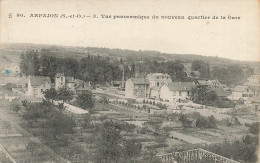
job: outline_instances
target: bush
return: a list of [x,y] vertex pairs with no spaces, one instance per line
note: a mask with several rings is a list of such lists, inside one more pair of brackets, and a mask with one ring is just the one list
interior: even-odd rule
[[259,127],[259,122],[258,122],[251,124],[249,128],[250,133],[257,135],[259,135],[259,129],[260,125]]
[[189,119],[187,115],[183,114],[182,113],[179,119],[179,121],[183,124],[181,125],[185,128],[189,128],[192,127],[192,120],[190,118]]
[[224,143],[220,144],[214,144],[205,147],[206,149],[217,154],[243,162],[256,162],[257,160],[257,147],[259,143],[258,140],[257,136],[253,135],[245,135],[240,141],[230,142],[225,141]]

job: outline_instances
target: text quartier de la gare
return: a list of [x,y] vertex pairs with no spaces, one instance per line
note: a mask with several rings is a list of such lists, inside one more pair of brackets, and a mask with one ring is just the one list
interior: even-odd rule
[[198,16],[185,16],[187,17],[183,16],[166,16],[150,15],[152,16],[144,15],[112,15],[114,16],[102,14],[101,17],[101,18],[105,18],[122,19],[139,19],[143,20],[150,19],[187,19],[191,20],[200,19],[210,19],[210,16],[206,16],[202,15]]

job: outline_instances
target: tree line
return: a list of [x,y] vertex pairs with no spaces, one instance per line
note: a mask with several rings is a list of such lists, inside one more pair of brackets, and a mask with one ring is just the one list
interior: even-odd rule
[[[174,81],[194,81],[196,79],[188,74],[185,66],[186,62],[182,60],[161,61],[156,58],[147,59],[143,61],[131,60],[131,61],[121,58],[120,61],[112,59],[108,57],[104,57],[87,55],[83,58],[77,59],[69,57],[56,57],[49,54],[49,52],[44,50],[45,51],[28,51],[24,54],[21,55],[20,70],[26,75],[49,76],[54,82],[54,78],[57,73],[62,73],[67,76],[71,76],[86,81],[91,81],[95,83],[105,83],[122,79],[123,71],[124,69],[124,75],[125,79],[132,77],[146,77],[147,74],[152,73],[168,73]],[[200,74],[198,79],[216,79],[225,84],[235,84],[240,83],[246,80],[246,78],[253,74],[253,69],[249,67],[245,69],[240,65],[217,66],[211,67],[208,62],[201,60],[196,60],[191,63],[190,71],[198,71]]]
[[[21,59],[20,66],[21,72],[26,75],[45,76],[49,76],[53,82],[54,78],[57,73],[61,73],[67,76],[72,76],[76,78],[81,79],[85,81],[91,81],[96,83],[100,83],[109,82],[115,80],[121,80],[122,74],[122,68],[120,68],[119,64],[115,64],[111,62],[109,58],[104,58],[97,56],[92,56],[88,55],[87,57],[82,58],[79,60],[72,58],[67,57],[63,58],[59,58],[54,56],[50,56],[44,52],[31,51],[27,51],[26,53],[21,55]],[[131,72],[127,66],[125,66],[125,77],[129,77]]]

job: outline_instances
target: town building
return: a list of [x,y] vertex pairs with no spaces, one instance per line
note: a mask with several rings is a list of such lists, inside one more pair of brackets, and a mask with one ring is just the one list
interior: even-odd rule
[[146,78],[150,83],[150,87],[155,87],[153,86],[160,87],[165,84],[167,84],[171,82],[172,82],[172,80],[170,76],[171,75],[160,73],[151,73],[153,74],[148,74]]
[[175,102],[181,102],[181,101],[190,99],[190,98],[192,94],[192,89],[195,88],[195,84],[192,82],[171,82],[171,83],[163,85],[160,90],[160,99],[163,101],[174,103]]
[[231,99],[234,100],[242,99],[248,101],[246,100],[250,100],[254,98],[256,94],[255,93],[253,89],[249,86],[243,85],[238,85],[232,89],[232,92]]
[[118,88],[122,88],[122,81],[112,81],[111,86],[112,84],[112,87],[116,88],[120,89]]
[[46,90],[51,88],[51,82],[49,77],[35,76],[33,77],[29,77],[28,80],[28,89],[27,96],[31,98],[33,102],[34,101],[41,101],[41,100],[44,96],[43,92]]
[[148,74],[146,78],[150,83],[150,97],[155,99],[159,99],[160,97],[160,89],[164,84],[168,84],[168,83],[172,82],[172,80],[170,76],[170,75],[162,73],[151,73],[153,74]]
[[58,88],[64,87],[74,90],[74,87],[75,81],[74,77],[68,76],[66,76],[62,74],[57,74],[55,77],[55,89],[60,89]]
[[222,84],[217,80],[209,80],[212,87],[215,88],[223,88]]
[[27,78],[19,73],[17,72],[8,71],[4,72],[1,72],[0,75],[0,85],[13,84],[15,84],[17,86],[24,87],[27,82]]
[[214,86],[213,85],[213,83],[209,80],[197,80],[196,82],[195,80],[195,85],[198,87],[202,87],[206,88]]
[[73,91],[77,94],[87,90],[91,90],[90,85],[91,84],[84,81],[76,79],[74,84]]
[[125,97],[130,98],[146,98],[150,96],[150,86],[149,88],[150,83],[148,79],[142,78],[130,78],[126,81],[125,88]]

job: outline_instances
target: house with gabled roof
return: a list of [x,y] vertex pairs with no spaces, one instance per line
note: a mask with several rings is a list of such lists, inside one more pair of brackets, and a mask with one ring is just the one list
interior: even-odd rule
[[160,89],[164,84],[168,84],[168,83],[172,82],[172,78],[168,74],[164,73],[151,73],[149,74],[148,74],[146,78],[150,83],[150,97],[152,98],[159,99]]
[[49,77],[37,76],[32,76],[34,77],[29,77],[28,80],[28,89],[27,96],[31,97],[33,100],[33,101],[37,100],[37,101],[42,99],[44,96],[43,92],[46,90],[51,88],[51,81]]
[[74,87],[75,81],[74,77],[68,76],[66,76],[62,74],[57,74],[55,77],[55,89],[60,89],[58,88],[64,87],[68,88],[72,90],[74,90]]
[[90,84],[82,80],[76,79],[74,85],[74,90],[76,94],[79,93],[80,93],[87,90],[91,90],[90,85]]
[[250,86],[244,85],[239,85],[235,86],[232,90],[231,100],[232,98],[232,100],[236,100],[240,99],[247,100],[253,99],[255,96],[256,95],[254,91]]
[[191,97],[192,93],[192,89],[195,88],[195,84],[192,82],[171,82],[171,83],[163,85],[160,90],[160,99],[167,102],[179,102],[183,100],[189,99]]
[[130,98],[146,98],[150,96],[149,91],[150,93],[150,86],[149,88],[150,83],[148,79],[144,78],[130,78],[126,81],[125,88],[125,97]]

